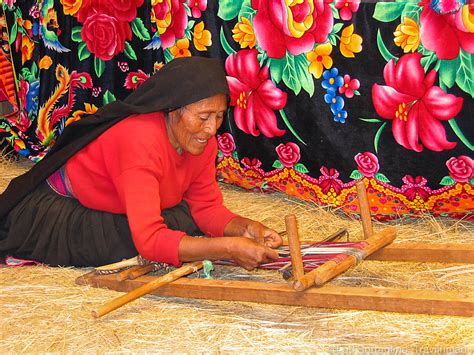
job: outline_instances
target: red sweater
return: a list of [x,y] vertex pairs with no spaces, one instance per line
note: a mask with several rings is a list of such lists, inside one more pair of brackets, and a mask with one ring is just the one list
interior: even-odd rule
[[197,225],[208,236],[222,236],[226,225],[235,215],[222,205],[223,199],[215,178],[215,159],[217,151],[217,143],[215,138],[210,140],[204,152],[197,157],[185,152],[180,156],[168,140],[163,113],[151,113],[152,114],[133,115],[116,124],[67,161],[66,170],[74,192],[81,204],[89,208],[114,213],[127,215],[134,243],[139,253],[146,259],[173,264],[179,266],[178,248],[181,238],[186,234],[181,231],[171,230],[165,225],[160,210],[172,207],[184,200],[189,204],[191,213]]

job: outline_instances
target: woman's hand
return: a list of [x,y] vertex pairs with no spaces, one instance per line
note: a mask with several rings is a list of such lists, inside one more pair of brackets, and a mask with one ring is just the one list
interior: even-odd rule
[[282,243],[282,239],[280,235],[274,230],[267,227],[261,223],[250,219],[238,216],[240,217],[236,217],[229,222],[225,228],[225,235],[234,236],[243,236],[254,240],[261,244],[271,248],[275,248],[279,247]]
[[189,236],[183,236],[179,245],[179,259],[183,262],[193,261],[206,259],[211,260],[231,259],[235,261],[242,267],[248,270],[252,270],[261,264],[277,260],[279,256],[276,250],[270,248],[254,240],[247,237],[229,237],[207,238],[197,238]]
[[247,221],[247,226],[243,235],[245,237],[250,238],[255,240],[259,243],[271,248],[275,248],[279,247],[282,243],[282,239],[280,235],[275,231],[265,226],[259,222],[251,220]]
[[279,256],[276,250],[270,248],[254,240],[247,237],[234,237],[229,239],[229,251],[232,259],[238,263],[239,265],[247,270],[253,270],[261,264],[278,260]]
[[224,232],[225,236],[216,238],[195,238],[188,236],[183,237],[179,245],[179,259],[183,262],[200,260],[205,259],[214,260],[231,259],[235,261],[242,267],[248,270],[253,270],[261,264],[277,260],[279,256],[277,251],[273,249],[279,247],[282,243],[282,238],[277,232],[256,221],[239,216],[232,219],[226,226]]

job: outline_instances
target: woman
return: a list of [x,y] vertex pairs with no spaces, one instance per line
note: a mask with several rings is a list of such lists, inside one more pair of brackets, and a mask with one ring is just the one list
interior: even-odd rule
[[[222,205],[222,197],[215,180],[216,132],[222,122],[227,106],[229,93],[225,73],[220,63],[214,59],[191,57],[177,59],[167,64],[123,101],[117,101],[102,108],[96,113],[68,126],[50,153],[27,173],[12,182],[0,199],[0,253],[36,260],[52,265],[95,266],[114,262],[140,254],[146,259],[179,266],[183,262],[206,259],[233,259],[241,266],[250,270],[263,263],[278,259],[278,253],[272,249],[281,245],[281,237],[274,231],[257,222],[234,214]],[[192,236],[204,234],[215,238],[197,238]]]

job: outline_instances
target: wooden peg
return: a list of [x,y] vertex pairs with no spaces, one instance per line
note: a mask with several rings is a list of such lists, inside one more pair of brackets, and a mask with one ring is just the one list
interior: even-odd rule
[[292,214],[285,216],[285,221],[288,238],[288,242],[290,250],[292,269],[293,278],[296,280],[304,276],[304,271],[299,238],[298,234],[297,223],[295,215]]
[[374,234],[373,230],[371,218],[370,208],[369,204],[366,190],[365,185],[363,181],[356,182],[357,196],[358,194],[358,201],[360,209],[363,231],[365,239],[367,239]]

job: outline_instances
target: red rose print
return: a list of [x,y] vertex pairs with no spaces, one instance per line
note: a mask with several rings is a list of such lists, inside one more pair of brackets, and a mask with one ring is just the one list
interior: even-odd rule
[[179,39],[183,37],[188,21],[186,10],[184,4],[187,0],[169,0],[157,2],[153,7],[153,11],[158,28],[163,49],[172,47],[175,43],[176,39]]
[[143,5],[144,0],[122,0],[118,1],[102,0],[83,0],[77,13],[78,21],[83,23],[91,16],[97,13],[105,14],[115,18],[120,21],[130,22],[137,17],[137,8]]
[[290,143],[283,144],[283,143],[277,146],[276,149],[280,161],[284,166],[289,168],[295,165],[300,159],[300,148],[295,143],[289,142]]
[[456,158],[454,157],[451,158],[445,163],[449,170],[449,175],[455,180],[459,182],[467,182],[469,179],[474,177],[474,160],[467,156],[461,155]]
[[132,34],[129,24],[126,22],[120,21],[115,18],[105,14],[96,13],[88,18],[85,22],[82,29],[81,36],[90,52],[94,54],[98,58],[105,60],[109,60],[119,53],[123,52],[126,39],[131,40]]
[[372,153],[370,152],[366,152],[364,153],[358,153],[354,158],[358,166],[358,170],[365,176],[368,177],[372,177],[378,172],[379,168],[378,158]]
[[230,134],[226,132],[221,135],[218,135],[218,146],[224,156],[228,156],[232,155],[232,154],[235,149],[235,144],[234,139],[231,134]]

